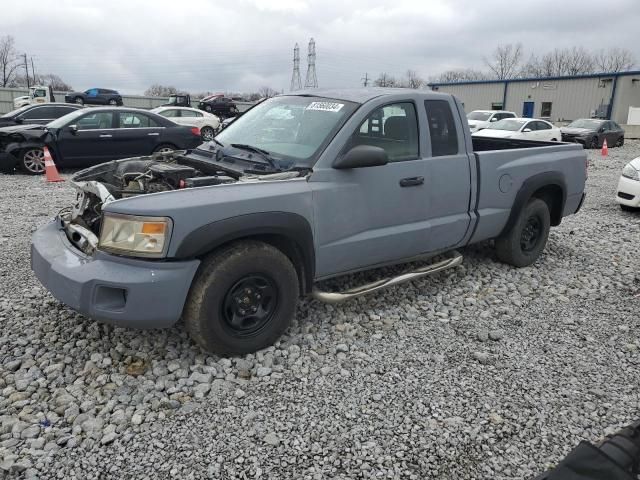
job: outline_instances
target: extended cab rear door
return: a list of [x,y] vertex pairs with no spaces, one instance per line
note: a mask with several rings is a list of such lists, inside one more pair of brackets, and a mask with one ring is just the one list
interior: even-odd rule
[[422,104],[427,119],[426,127],[423,131],[425,147],[423,151],[423,161],[425,165],[426,217],[429,227],[428,241],[426,245],[426,251],[436,251],[454,247],[463,241],[470,224],[469,208],[472,191],[471,159],[467,152],[464,127],[457,112],[453,97],[439,97],[424,100]]

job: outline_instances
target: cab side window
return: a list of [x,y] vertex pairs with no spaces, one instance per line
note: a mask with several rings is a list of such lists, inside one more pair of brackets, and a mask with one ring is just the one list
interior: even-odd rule
[[432,156],[437,156],[454,155],[458,153],[458,137],[455,122],[449,102],[445,100],[426,100],[425,105],[429,126],[429,131],[431,142]]
[[402,102],[381,107],[372,112],[353,135],[349,146],[366,145],[379,147],[385,150],[390,162],[418,159],[419,155],[418,126],[415,104],[409,102]]

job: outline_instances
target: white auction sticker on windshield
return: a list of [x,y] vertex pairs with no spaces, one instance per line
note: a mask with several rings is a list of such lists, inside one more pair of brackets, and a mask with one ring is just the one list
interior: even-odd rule
[[333,112],[338,112],[344,105],[344,104],[332,102],[311,102],[306,108],[306,110],[313,110]]

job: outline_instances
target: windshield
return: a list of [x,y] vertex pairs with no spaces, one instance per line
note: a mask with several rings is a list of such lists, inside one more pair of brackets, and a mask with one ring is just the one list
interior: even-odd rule
[[31,105],[27,105],[25,106],[24,106],[9,112],[1,116],[0,118],[10,118],[15,116],[31,108]]
[[492,124],[487,127],[487,129],[503,130],[510,131],[518,131],[526,122],[526,120],[503,119]]
[[78,110],[63,116],[47,124],[47,127],[54,128],[61,128],[67,125],[71,125],[75,119],[84,114],[88,111],[84,109],[78,109]]
[[282,96],[269,99],[252,108],[232,123],[215,138],[225,145],[238,144],[249,145],[266,151],[276,159],[280,157],[310,166],[314,163],[316,156],[356,108],[357,104],[341,100],[335,100],[317,97],[297,96]]
[[180,97],[174,96],[170,96],[168,102],[170,104],[175,104],[178,102],[178,98]]
[[469,120],[473,120],[486,121],[491,117],[492,113],[490,112],[481,112],[475,111],[468,114],[467,113],[467,117]]
[[572,122],[567,127],[577,128],[592,129],[596,129],[600,127],[603,121],[600,120],[584,119],[580,119]]

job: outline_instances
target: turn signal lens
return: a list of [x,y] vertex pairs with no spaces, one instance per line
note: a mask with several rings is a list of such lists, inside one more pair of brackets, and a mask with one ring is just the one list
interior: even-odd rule
[[141,233],[146,234],[164,234],[166,227],[166,223],[158,223],[146,222],[142,224]]

